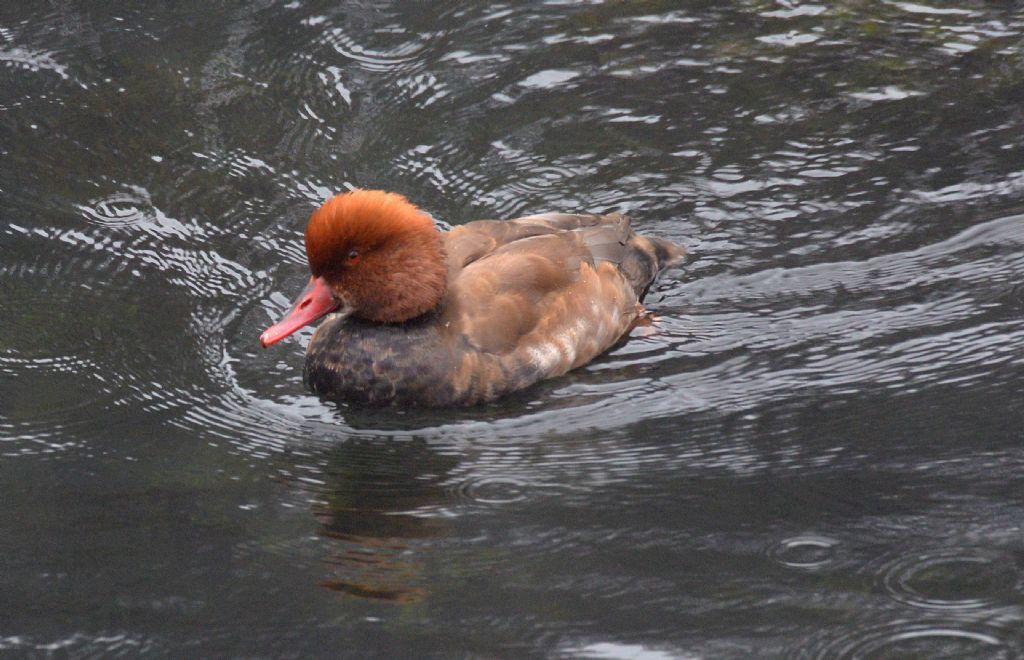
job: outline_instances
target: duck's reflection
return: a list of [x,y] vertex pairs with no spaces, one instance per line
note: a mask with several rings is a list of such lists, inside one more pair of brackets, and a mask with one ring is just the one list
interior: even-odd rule
[[325,560],[330,574],[322,582],[323,587],[358,597],[403,603],[421,599],[426,593],[421,583],[422,557],[431,540],[445,535],[446,527],[437,514],[445,499],[444,483],[447,475],[458,462],[456,456],[439,454],[420,441],[404,442],[359,440],[335,447],[327,456],[324,499],[314,505],[314,513],[319,522],[318,534],[335,542]]

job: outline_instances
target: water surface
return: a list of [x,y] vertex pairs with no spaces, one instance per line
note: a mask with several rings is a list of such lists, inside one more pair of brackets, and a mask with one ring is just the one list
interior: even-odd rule
[[[0,18],[0,650],[32,655],[105,656],[750,658],[755,657],[1016,657],[1024,653],[1024,544],[1019,513],[1024,481],[1024,10],[1006,2],[515,2],[294,2],[240,3],[5,3]],[[657,326],[582,369],[491,405],[465,410],[368,410],[323,403],[302,388],[300,365],[310,331],[263,352],[256,340],[307,277],[301,238],[307,214],[329,194],[353,186],[399,190],[445,224],[553,210],[625,211],[640,231],[684,243],[692,254],[685,268],[666,273],[647,298]]]

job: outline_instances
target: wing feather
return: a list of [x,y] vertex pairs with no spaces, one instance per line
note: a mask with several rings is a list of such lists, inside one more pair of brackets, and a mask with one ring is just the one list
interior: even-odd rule
[[485,220],[471,222],[455,228],[446,235],[445,247],[449,265],[448,290],[445,301],[445,320],[478,350],[496,354],[522,353],[553,362],[544,369],[562,372],[592,359],[615,343],[629,328],[641,309],[636,303],[664,263],[658,250],[667,244],[635,235],[626,216],[618,213],[605,215],[546,213],[505,222]]

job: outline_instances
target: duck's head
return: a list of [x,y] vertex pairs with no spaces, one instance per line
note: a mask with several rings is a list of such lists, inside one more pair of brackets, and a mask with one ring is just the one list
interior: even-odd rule
[[436,307],[444,294],[446,283],[446,269],[440,235],[430,217],[398,194],[372,190],[356,190],[334,196],[312,214],[305,232],[306,252],[312,276],[308,284],[282,319],[261,334],[260,343],[266,347],[333,312],[376,322],[397,323],[417,317]]

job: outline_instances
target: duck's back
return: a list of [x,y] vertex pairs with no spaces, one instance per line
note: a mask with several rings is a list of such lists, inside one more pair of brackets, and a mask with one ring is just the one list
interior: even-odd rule
[[585,364],[617,343],[643,312],[640,302],[658,271],[682,258],[683,249],[665,241],[636,235],[624,215],[576,215],[552,213],[505,221],[475,221],[442,235],[448,263],[448,288],[438,309],[411,322],[389,325],[354,321],[324,322],[310,345],[305,371],[308,384],[316,391],[342,399],[434,405],[468,404],[489,400]]
[[558,236],[560,241],[571,243],[582,242],[585,249],[583,257],[591,262],[606,261],[617,266],[641,299],[652,281],[661,270],[680,261],[685,254],[682,247],[661,239],[641,236],[633,233],[628,216],[616,213],[602,215],[586,214],[545,213],[507,221],[479,220],[457,227],[446,235],[450,279],[460,269],[485,257],[512,251],[533,250],[534,246],[520,241],[539,236]]

